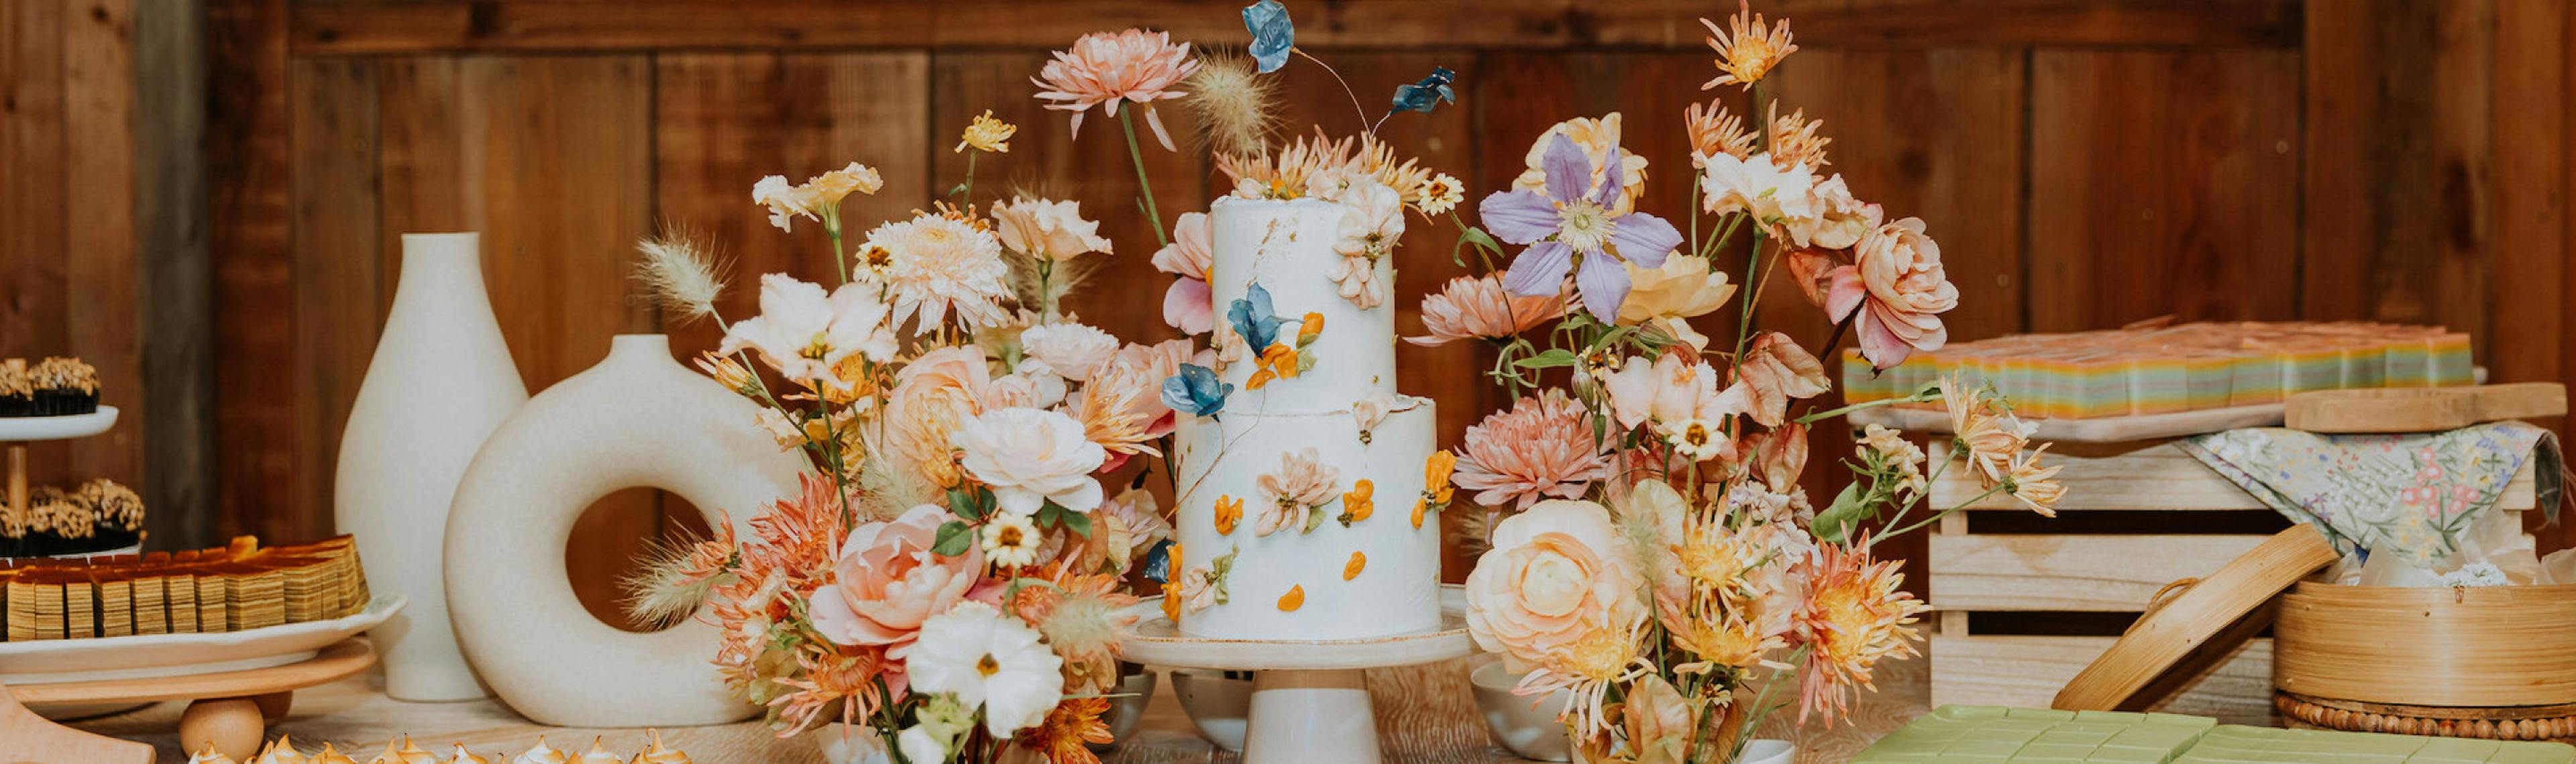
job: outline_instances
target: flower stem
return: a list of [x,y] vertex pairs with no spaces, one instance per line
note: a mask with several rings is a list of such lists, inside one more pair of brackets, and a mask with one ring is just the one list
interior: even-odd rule
[[967,154],[968,160],[963,181],[957,188],[955,193],[961,203],[967,201],[971,196],[971,191],[978,157],[982,152],[978,150]]
[[1882,532],[1873,537],[1873,546],[1876,540],[1896,537],[1922,528],[2000,492],[2005,492],[2009,484],[1999,483],[1957,505],[1933,514],[1917,522],[1889,532]]
[[1158,242],[1158,246],[1168,246],[1170,241],[1159,213],[1143,161],[1132,118],[1133,105],[1120,107],[1119,115],[1126,143],[1135,167],[1142,201]]
[[843,239],[837,204],[824,207],[822,221],[830,243],[836,266],[836,286],[848,282],[851,272],[847,266],[843,246]]
[[[1373,135],[1376,127],[1368,117],[1355,92],[1344,78],[1331,66],[1298,48],[1292,47],[1291,51],[1321,67],[1335,78],[1350,98],[1361,123],[1369,134]],[[1384,122],[1382,117],[1377,123]]]
[[1811,424],[1815,422],[1867,409],[1906,403],[1924,403],[1942,399],[1937,386],[1927,386],[1915,393],[1902,397],[1881,399],[1852,404],[1837,408],[1803,415],[1796,420],[1799,424]]

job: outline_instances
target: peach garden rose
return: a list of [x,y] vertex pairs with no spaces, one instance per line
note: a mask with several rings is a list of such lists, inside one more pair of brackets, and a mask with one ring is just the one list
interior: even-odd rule
[[963,555],[945,558],[930,551],[947,513],[937,505],[917,505],[892,521],[863,523],[850,531],[833,571],[835,582],[812,594],[812,616],[817,630],[834,643],[848,645],[909,645],[926,619],[946,611],[963,599],[982,574],[980,553],[970,545]]
[[1590,501],[1549,500],[1501,521],[1495,528],[1492,551],[1485,555],[1466,582],[1467,619],[1472,636],[1482,649],[1502,654],[1513,670],[1522,671],[1549,661],[1551,652],[1592,632],[1623,627],[1643,616],[1642,575],[1616,547],[1618,534],[1605,507]]

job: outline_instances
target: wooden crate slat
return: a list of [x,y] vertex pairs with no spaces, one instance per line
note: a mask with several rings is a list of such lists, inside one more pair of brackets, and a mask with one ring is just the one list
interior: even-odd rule
[[[2269,508],[2170,441],[2112,456],[2081,456],[2050,451],[2049,462],[2064,467],[2056,477],[2070,489],[2059,511],[2156,510],[2201,511],[2262,510]],[[1931,486],[1930,506],[1948,508],[1983,493],[1987,489],[1961,464],[1951,464]],[[2509,510],[2528,510],[2537,506],[2535,473],[2528,462],[2507,487],[2497,506]],[[2010,496],[1997,494],[1970,504],[1969,509],[2029,511]],[[1935,438],[1930,453],[1936,465],[1946,460],[1950,447],[1947,438]]]
[[[1931,705],[1964,704],[2048,708],[2058,691],[2085,666],[2104,652],[2116,639],[2110,637],[1983,635],[1943,633],[1931,641]],[[2226,662],[2156,710],[2215,717],[2226,723],[2271,725],[2271,639],[2253,639]]]
[[1945,610],[2020,611],[2140,612],[2157,589],[2178,579],[2206,576],[2268,538],[2260,535],[1936,535],[1930,539],[1929,602]]

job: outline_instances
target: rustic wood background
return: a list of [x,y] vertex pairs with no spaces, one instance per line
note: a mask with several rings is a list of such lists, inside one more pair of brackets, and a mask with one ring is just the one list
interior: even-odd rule
[[[856,159],[885,172],[885,192],[852,204],[864,222],[922,207],[959,178],[956,132],[984,108],[1022,126],[1011,153],[980,165],[979,198],[1016,188],[1081,199],[1120,248],[1078,307],[1084,318],[1131,338],[1161,338],[1159,276],[1117,132],[1104,120],[1073,141],[1061,113],[1041,111],[1028,81],[1052,50],[1089,31],[1149,25],[1204,44],[1242,44],[1234,0],[930,0],[718,2],[711,0],[0,0],[0,354],[78,353],[98,364],[129,420],[110,438],[40,448],[40,480],[106,475],[143,486],[157,540],[194,544],[235,532],[290,539],[328,533],[334,447],[392,293],[399,233],[482,230],[493,302],[526,382],[537,390],[598,360],[611,333],[671,329],[684,349],[713,345],[712,330],[674,325],[627,287],[633,241],[666,223],[689,226],[723,240],[740,278],[780,269],[818,279],[819,232],[778,235],[747,200],[759,175],[805,176]],[[1772,80],[1773,93],[1825,122],[1837,168],[1860,196],[1927,220],[1964,299],[1949,319],[1955,337],[2098,328],[2169,313],[2189,319],[2362,319],[2441,324],[2476,334],[2479,360],[2501,381],[2565,379],[2572,365],[2568,193],[2576,13],[2554,0],[1772,0],[1759,10],[1793,18],[1802,49]],[[1338,66],[1370,103],[1439,64],[1460,72],[1461,105],[1388,121],[1389,140],[1484,192],[1514,175],[1530,140],[1555,119],[1623,110],[1629,147],[1651,158],[1649,210],[1682,216],[1688,171],[1678,113],[1712,74],[1697,18],[1734,10],[1715,0],[1314,0],[1293,3],[1304,47]],[[1438,397],[1448,439],[1500,399],[1476,378],[1477,350],[1403,348],[1406,391]],[[629,492],[591,517],[604,540],[573,563],[596,587],[669,510],[650,492]],[[1302,60],[1285,74],[1292,131],[1357,129],[1339,87]],[[1201,156],[1148,150],[1153,186],[1167,215],[1200,208],[1219,184]],[[1443,240],[1417,232],[1405,252],[1402,306],[1454,273]],[[1772,290],[1759,319],[1818,344],[1826,327],[1792,290]],[[749,290],[737,290],[728,311],[749,314]]]

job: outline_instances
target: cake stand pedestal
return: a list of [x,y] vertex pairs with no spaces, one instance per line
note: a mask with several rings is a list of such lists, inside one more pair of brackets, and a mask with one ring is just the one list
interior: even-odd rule
[[101,406],[92,414],[34,417],[0,417],[0,443],[5,443],[6,459],[6,507],[25,512],[28,505],[29,489],[27,483],[27,443],[34,441],[58,440],[84,438],[104,433],[115,424],[119,410],[112,406]]
[[1247,764],[1290,764],[1294,762],[1335,762],[1339,764],[1372,764],[1381,760],[1372,702],[1364,681],[1363,669],[1431,663],[1470,655],[1474,648],[1464,623],[1462,597],[1457,587],[1444,587],[1442,624],[1437,631],[1366,639],[1324,641],[1296,640],[1209,639],[1184,635],[1160,610],[1161,598],[1149,598],[1126,611],[1140,617],[1130,637],[1122,643],[1124,660],[1173,668],[1255,671],[1243,760]]

